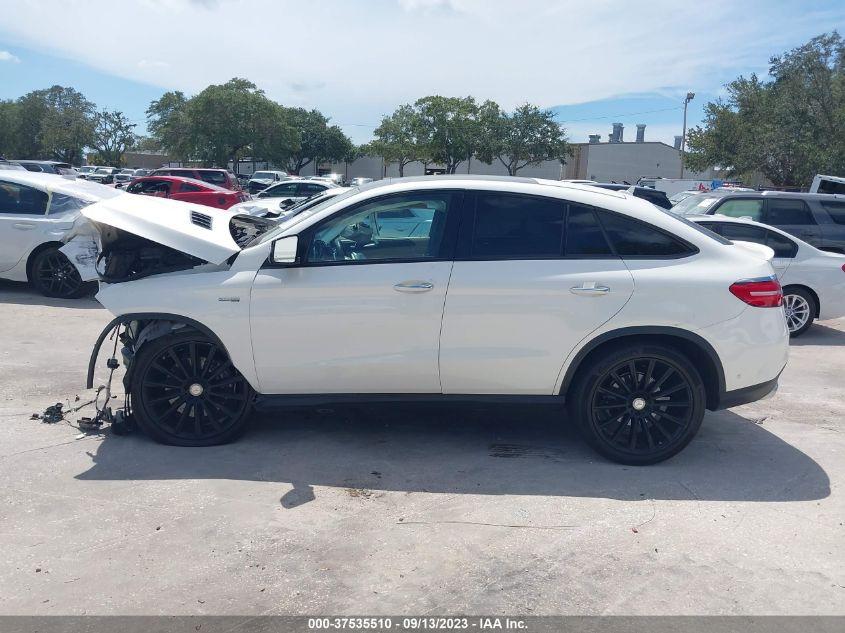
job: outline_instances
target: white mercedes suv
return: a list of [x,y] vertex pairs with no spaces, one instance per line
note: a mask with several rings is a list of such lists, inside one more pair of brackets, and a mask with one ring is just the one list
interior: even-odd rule
[[[245,430],[251,407],[303,401],[460,400],[563,403],[589,443],[605,457],[628,464],[655,463],[678,453],[696,434],[705,412],[753,401],[772,393],[787,360],[788,342],[781,290],[770,263],[771,249],[755,244],[735,243],[626,193],[538,179],[453,176],[379,181],[332,197],[280,223],[162,199],[123,196],[86,207],[82,212],[93,228],[99,254],[86,261],[102,283],[98,298],[117,317],[100,336],[89,367],[89,387],[100,345],[110,331],[119,328],[132,414],[141,428],[158,441],[187,447],[227,443]],[[92,244],[74,250],[72,241],[65,252],[91,253]]]

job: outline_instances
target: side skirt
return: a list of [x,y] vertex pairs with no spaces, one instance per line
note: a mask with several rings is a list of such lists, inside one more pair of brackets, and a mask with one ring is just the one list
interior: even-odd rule
[[556,395],[442,394],[361,394],[357,393],[347,394],[260,394],[256,396],[255,406],[259,411],[294,406],[308,406],[328,404],[344,404],[411,403],[427,403],[450,404],[470,403],[481,404],[553,404],[562,405],[564,401],[563,397]]

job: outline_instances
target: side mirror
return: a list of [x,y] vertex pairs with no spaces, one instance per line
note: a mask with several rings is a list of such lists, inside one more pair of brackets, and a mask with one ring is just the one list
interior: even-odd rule
[[273,242],[271,256],[271,261],[276,264],[293,264],[297,262],[297,257],[298,237],[294,235],[281,238]]

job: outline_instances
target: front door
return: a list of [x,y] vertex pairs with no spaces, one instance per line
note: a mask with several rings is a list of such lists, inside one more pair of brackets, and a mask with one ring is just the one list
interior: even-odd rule
[[810,209],[805,201],[799,199],[785,198],[769,198],[767,202],[762,222],[774,226],[815,246],[819,244],[820,233],[818,225]]
[[[257,274],[252,292],[251,323],[254,356],[262,394],[350,393],[441,393],[438,354],[443,307],[450,275],[460,193],[444,191],[421,191],[385,196],[344,209],[300,235],[301,265],[284,268],[263,267]],[[390,214],[405,209],[430,209],[433,219],[425,233],[412,238],[379,236],[374,227],[384,213]]]
[[622,308],[633,292],[633,277],[622,260],[613,255],[591,207],[557,199],[495,192],[479,192],[468,201],[446,303],[441,341],[441,378],[445,394],[496,394],[553,395],[558,374],[567,356],[585,336],[602,325]]

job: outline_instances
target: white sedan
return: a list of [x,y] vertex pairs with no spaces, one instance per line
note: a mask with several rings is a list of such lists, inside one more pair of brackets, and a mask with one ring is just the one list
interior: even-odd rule
[[706,215],[687,218],[729,239],[763,244],[773,249],[774,253],[772,264],[783,288],[785,313],[790,334],[794,337],[801,335],[811,326],[814,319],[826,320],[845,316],[845,255],[822,251],[807,243],[777,228],[750,220],[718,215]]
[[29,281],[45,296],[68,298],[77,296],[84,291],[84,284],[78,272],[59,249],[62,245],[62,239],[71,228],[81,209],[92,203],[123,194],[122,190],[79,179],[70,179],[59,175],[21,171],[1,171],[0,176],[0,278],[16,281]]

